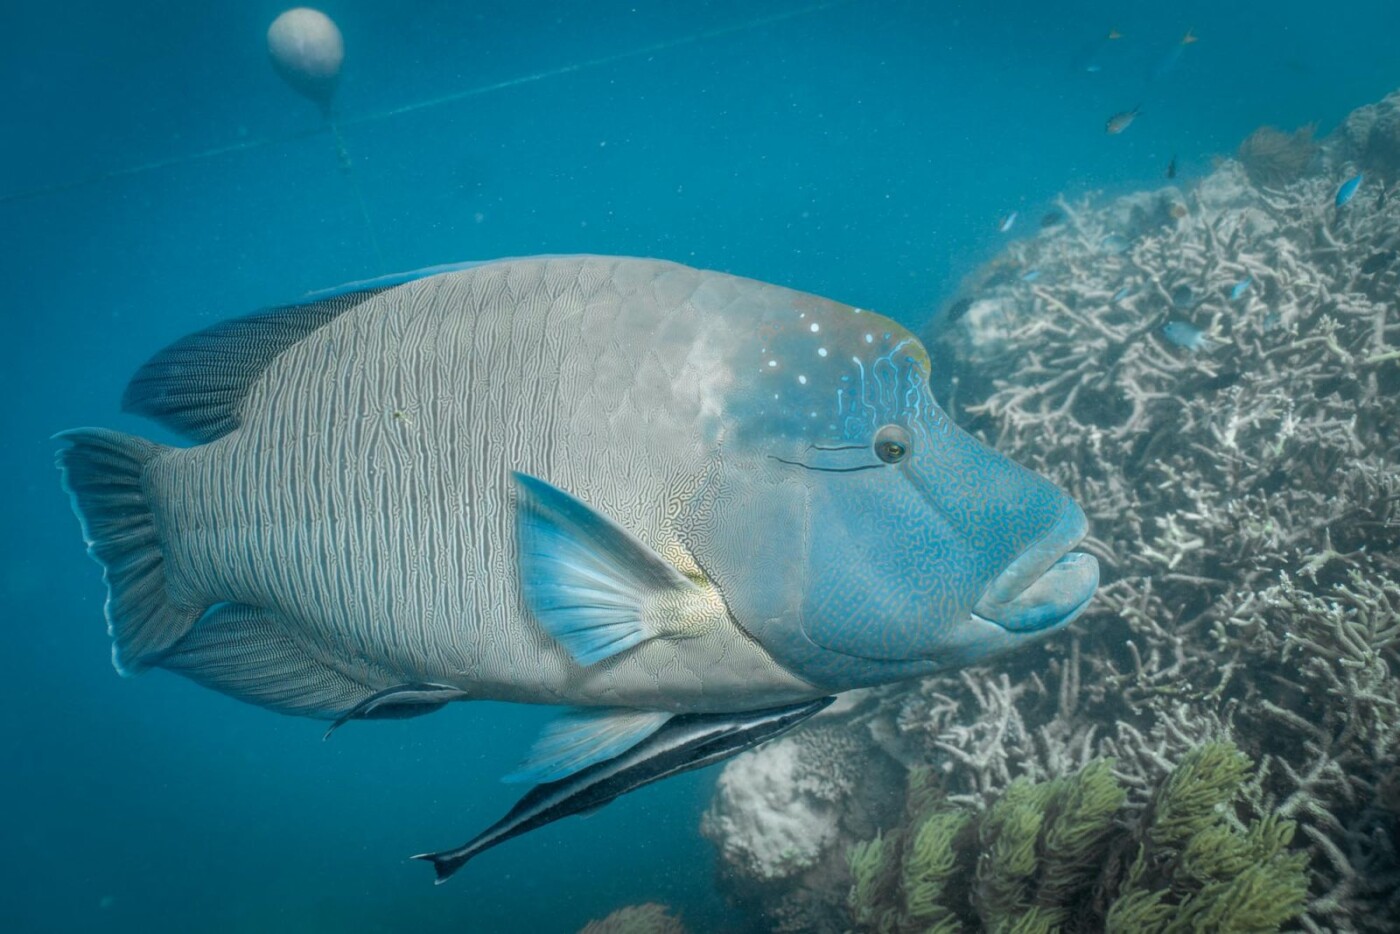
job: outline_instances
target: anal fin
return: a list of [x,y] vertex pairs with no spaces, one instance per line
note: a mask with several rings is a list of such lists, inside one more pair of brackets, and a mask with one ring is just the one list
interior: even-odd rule
[[468,698],[468,693],[452,686],[426,682],[415,682],[395,686],[375,693],[342,714],[332,723],[323,736],[323,740],[327,739],[342,726],[354,719],[405,719],[430,713],[442,708],[449,702]]
[[373,698],[378,692],[316,658],[290,631],[275,612],[246,605],[224,603],[211,608],[180,641],[159,659],[158,665],[235,698],[287,714],[334,720]]
[[504,777],[503,781],[514,783],[540,783],[554,781],[621,754],[653,734],[670,719],[671,713],[620,708],[575,708],[567,711],[547,725],[526,759],[516,771]]

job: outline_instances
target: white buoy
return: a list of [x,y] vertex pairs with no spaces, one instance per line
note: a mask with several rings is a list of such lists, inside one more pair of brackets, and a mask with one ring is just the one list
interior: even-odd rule
[[329,114],[344,57],[343,39],[337,26],[327,15],[315,9],[301,7],[286,10],[274,20],[267,32],[268,53],[275,68],[284,80],[300,93],[317,103]]

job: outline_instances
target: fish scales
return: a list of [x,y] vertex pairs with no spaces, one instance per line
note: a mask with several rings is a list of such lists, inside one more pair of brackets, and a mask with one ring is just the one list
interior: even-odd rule
[[[241,429],[202,448],[170,453],[159,471],[176,578],[188,582],[188,602],[223,600],[278,608],[293,619],[315,657],[378,689],[413,675],[427,680],[472,678],[491,696],[523,696],[541,681],[561,700],[570,699],[565,677],[573,666],[557,644],[533,625],[524,624],[511,561],[515,531],[509,480],[512,468],[545,477],[634,521],[666,499],[665,488],[680,481],[680,456],[648,465],[646,451],[684,451],[684,444],[654,444],[660,420],[639,418],[638,391],[649,401],[688,361],[639,339],[658,303],[656,294],[619,295],[604,275],[580,280],[573,263],[560,261],[552,279],[540,264],[499,264],[462,277],[443,277],[402,286],[345,314],[290,349],[269,368],[250,394]],[[646,682],[679,667],[675,651],[660,644],[620,663],[647,669]],[[628,524],[653,546],[661,545],[653,523]],[[684,307],[676,280],[668,284],[669,317]],[[672,348],[684,326],[679,318],[661,323]],[[318,361],[329,355],[347,364],[328,375]],[[614,671],[604,671],[610,697],[621,698]],[[463,522],[443,513],[444,504],[459,504]],[[738,653],[725,643],[716,653],[731,662]],[[700,416],[697,408],[675,420],[690,425]],[[707,674],[691,670],[698,691]],[[565,431],[572,423],[588,424],[588,431]],[[669,403],[697,407],[698,398]]]

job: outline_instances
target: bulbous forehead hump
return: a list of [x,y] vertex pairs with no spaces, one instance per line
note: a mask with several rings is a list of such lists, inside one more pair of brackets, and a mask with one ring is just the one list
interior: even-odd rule
[[877,313],[791,290],[768,286],[730,302],[725,316],[731,381],[724,409],[735,417],[740,437],[836,438],[853,437],[863,441],[883,422],[916,418],[932,401],[928,391],[929,359],[921,343],[901,325]]

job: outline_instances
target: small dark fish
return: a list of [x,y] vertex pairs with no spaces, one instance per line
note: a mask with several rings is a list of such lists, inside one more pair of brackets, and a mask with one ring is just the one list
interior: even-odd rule
[[1363,181],[1364,175],[1359,173],[1345,182],[1339,188],[1335,197],[1335,207],[1340,208],[1347,204],[1356,194]]
[[1177,158],[1175,153],[1171,158],[1166,170],[1165,175],[1166,179],[1175,179],[1177,172]]
[[1209,391],[1219,390],[1231,387],[1239,382],[1242,376],[1241,372],[1235,371],[1225,371],[1199,384],[1201,389]]
[[1139,104],[1131,110],[1116,113],[1109,118],[1106,123],[1106,133],[1110,135],[1118,135],[1126,130],[1140,113],[1141,105]]
[[949,308],[946,314],[946,321],[950,324],[959,320],[965,315],[971,307],[973,303],[972,299],[967,297],[963,297],[954,302]]
[[998,222],[998,230],[1002,233],[1006,233],[1010,231],[1016,222],[1018,215],[1018,211],[1013,211],[1002,217]]
[[1044,214],[1039,221],[1039,225],[1041,229],[1047,229],[1059,226],[1065,223],[1067,219],[1066,213],[1058,209],[1052,209]]
[[730,714],[682,714],[673,717],[649,737],[616,757],[592,765],[558,780],[537,785],[524,795],[508,814],[462,847],[412,857],[433,863],[438,885],[447,880],[470,859],[491,847],[565,817],[592,812],[624,794],[667,777],[721,761],[786,732],[831,704],[835,697],[825,697],[803,703],[758,711]]
[[1380,272],[1393,263],[1400,255],[1400,251],[1393,250],[1383,250],[1373,254],[1360,265],[1360,272],[1370,275]]
[[1176,307],[1181,308],[1189,307],[1193,302],[1195,297],[1193,288],[1188,284],[1182,284],[1174,288],[1170,296],[1172,304]]

